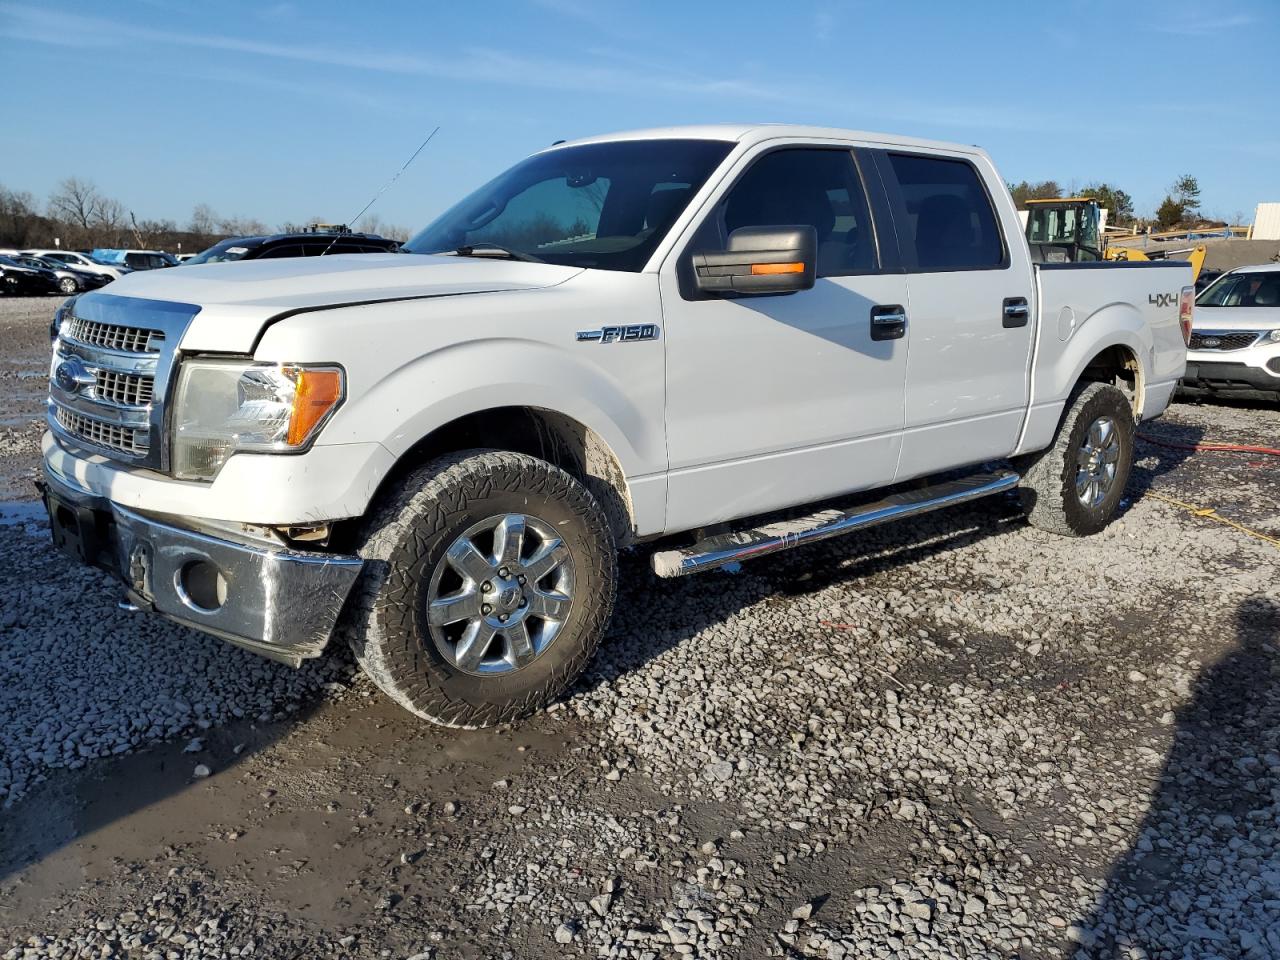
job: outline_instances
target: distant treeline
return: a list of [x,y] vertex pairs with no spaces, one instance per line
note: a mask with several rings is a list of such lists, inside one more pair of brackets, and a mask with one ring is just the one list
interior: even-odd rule
[[[52,248],[57,244],[66,249],[122,248],[158,249],[173,252],[198,252],[227,237],[260,235],[298,231],[310,223],[327,222],[322,216],[299,223],[287,223],[272,227],[255,218],[221,216],[205,203],[196,204],[185,226],[170,220],[140,219],[121,202],[102,193],[93,183],[73,177],[62,181],[41,206],[30,192],[11,190],[0,184],[0,248]],[[366,216],[357,227],[363,232],[380,234],[398,240],[408,239],[409,231],[402,227],[381,223],[376,216]]]

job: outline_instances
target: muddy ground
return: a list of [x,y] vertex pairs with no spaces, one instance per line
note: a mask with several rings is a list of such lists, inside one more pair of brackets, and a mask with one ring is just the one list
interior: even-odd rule
[[0,499],[0,727],[9,796],[0,796],[0,957],[264,957],[1058,957],[1280,957],[1280,648],[1280,506],[1280,457],[1189,451],[1198,439],[1274,445],[1280,440],[1280,405],[1262,402],[1178,402],[1161,421],[1145,425],[1123,515],[1104,534],[1079,542],[1029,529],[1010,500],[994,500],[747,565],[741,573],[659,582],[641,557],[624,557],[618,613],[596,663],[561,704],[512,728],[467,733],[424,726],[372,690],[341,651],[296,673],[183,629],[115,612],[118,589],[100,574],[70,568],[53,552],[32,501],[52,301],[0,301]]

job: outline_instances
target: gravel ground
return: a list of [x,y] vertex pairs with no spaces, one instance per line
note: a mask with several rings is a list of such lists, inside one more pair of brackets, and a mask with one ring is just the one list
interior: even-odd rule
[[[29,500],[0,512],[0,957],[539,958],[973,957],[1280,958],[1280,549],[1162,496],[1280,538],[1279,458],[1194,453],[1176,446],[1202,439],[1276,444],[1280,407],[1258,403],[1181,403],[1144,431],[1123,517],[1094,539],[1064,541],[1025,526],[1010,500],[993,500],[746,565],[740,573],[658,582],[639,557],[625,558],[617,618],[595,664],[564,702],[514,728],[464,733],[424,727],[377,695],[340,653],[297,673],[174,626],[117,613],[108,580],[58,561]],[[41,310],[0,301],[0,328],[16,346],[0,371],[42,368]],[[16,496],[36,457],[34,442],[0,461]],[[17,378],[9,409],[39,412],[39,383]]]

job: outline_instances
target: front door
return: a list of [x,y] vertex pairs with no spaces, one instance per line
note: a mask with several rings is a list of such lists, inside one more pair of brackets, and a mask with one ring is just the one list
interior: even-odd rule
[[[887,272],[886,261],[897,257],[876,239],[893,236],[886,225],[872,222],[862,175],[849,146],[762,148],[744,159],[727,179],[730,185],[663,266],[661,285],[667,353],[667,434],[670,469],[667,529],[675,532],[891,482],[895,476],[904,417],[904,385],[910,324],[893,340],[874,335],[873,315],[906,305],[906,284],[902,272]],[[813,225],[818,237],[817,281],[813,289],[789,294],[758,296],[705,296],[691,289],[689,260],[695,252],[725,249],[729,233],[743,226]]]

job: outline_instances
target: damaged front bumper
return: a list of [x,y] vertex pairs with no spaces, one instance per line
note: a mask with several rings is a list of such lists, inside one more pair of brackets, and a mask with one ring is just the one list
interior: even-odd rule
[[323,652],[364,562],[353,556],[292,550],[265,540],[241,539],[195,531],[130,510],[79,487],[45,468],[45,482],[40,484],[55,544],[80,561],[112,572],[124,582],[128,603],[294,666]]

